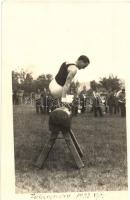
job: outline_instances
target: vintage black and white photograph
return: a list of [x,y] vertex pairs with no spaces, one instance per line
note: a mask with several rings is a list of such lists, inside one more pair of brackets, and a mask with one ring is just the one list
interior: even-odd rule
[[15,193],[19,194],[36,193],[54,193],[108,191],[128,191],[128,186],[127,150],[126,101],[127,91],[126,87],[128,60],[128,35],[127,31],[128,27],[128,21],[127,4],[120,2],[106,1],[82,1],[78,0],[66,1],[51,0],[35,1],[24,1],[19,1],[5,2],[3,5],[3,19],[5,35],[5,66],[10,70],[11,82],[11,95],[12,109],[14,165],[15,179]]

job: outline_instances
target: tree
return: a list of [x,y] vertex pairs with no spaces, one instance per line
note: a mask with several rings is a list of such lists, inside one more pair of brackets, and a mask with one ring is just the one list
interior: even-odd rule
[[50,82],[53,78],[52,74],[47,74],[46,77],[46,79]]
[[26,77],[26,73],[22,68],[21,71],[19,73],[19,81],[21,84],[25,81]]
[[93,79],[90,83],[90,88],[93,90],[95,90],[100,87],[99,83],[98,83],[94,80]]
[[32,73],[28,73],[24,74],[24,77],[21,83],[21,90],[22,88],[25,92],[26,93],[31,93],[33,90],[33,80]]
[[48,75],[43,74],[39,76],[38,75],[37,82],[38,80],[37,84],[38,82],[38,88],[42,90],[45,88],[48,89],[49,88],[49,84],[53,78],[52,74],[46,74]]
[[32,83],[33,80],[32,73],[27,73],[26,75],[26,79],[25,77],[24,82],[28,84]]
[[42,75],[39,75],[37,79],[38,81],[42,81],[46,79],[46,77],[43,73]]
[[12,90],[14,91],[18,90],[19,86],[19,73],[14,71],[12,71]]
[[112,91],[116,90],[117,91],[121,89],[121,84],[120,80],[116,75],[115,78],[112,74],[111,76],[108,77],[110,78],[103,77],[105,78],[101,78],[99,82],[100,82],[100,85],[105,88],[105,89],[110,91],[110,90]]
[[14,71],[12,71],[12,87],[13,91],[18,91],[20,88],[20,90],[24,90],[25,93],[29,93],[33,91],[33,87],[34,83],[33,85],[33,79],[31,71],[30,73],[26,73],[22,68],[20,72]]

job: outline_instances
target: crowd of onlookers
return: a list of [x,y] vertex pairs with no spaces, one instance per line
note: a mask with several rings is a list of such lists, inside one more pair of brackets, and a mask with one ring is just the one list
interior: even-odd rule
[[79,97],[81,104],[81,111],[82,113],[86,111],[86,109],[90,107],[89,111],[91,112],[93,111],[95,117],[99,116],[102,117],[105,113],[109,113],[110,115],[115,114],[121,114],[122,117],[125,117],[126,113],[126,105],[125,94],[125,90],[124,88],[121,90],[117,92],[115,91],[110,91],[106,93],[103,93],[99,91],[97,90],[99,89],[91,90],[88,95],[88,92],[86,91],[86,87],[83,87],[83,90],[80,92]]
[[[108,91],[107,93],[98,91],[98,89],[92,90],[87,91],[85,86],[84,86],[82,91],[78,94],[74,94],[73,101],[69,106],[70,106],[73,115],[77,115],[79,113],[89,112],[93,112],[95,117],[99,116],[103,117],[105,113],[109,113],[110,115],[115,114],[119,114],[123,117],[127,116],[126,115],[126,110],[125,93],[125,89],[123,89],[117,92],[118,91]],[[59,106],[62,106],[60,99],[54,99],[51,95],[49,91],[49,90],[44,89],[44,92],[39,89],[37,89],[37,92],[33,93],[31,93],[30,97],[25,95],[23,90],[15,91],[13,94],[13,104],[17,105],[22,104],[30,104],[35,105],[36,109],[36,113],[49,113]]]

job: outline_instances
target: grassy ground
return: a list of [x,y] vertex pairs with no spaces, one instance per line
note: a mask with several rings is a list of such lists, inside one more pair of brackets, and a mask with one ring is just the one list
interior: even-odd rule
[[70,153],[64,140],[58,139],[46,163],[44,169],[39,170],[33,165],[44,145],[50,136],[50,132],[48,130],[48,115],[35,114],[35,109],[29,106],[14,106],[14,138],[15,160],[16,184],[16,193],[41,192],[68,192],[106,190],[127,190],[127,177],[126,132],[126,123],[125,118],[121,118],[120,116],[111,116],[107,115],[102,118],[94,118],[92,114],[85,113],[73,118],[72,125],[73,130],[82,149],[84,154],[83,160],[85,167],[81,170],[76,169],[76,165]]

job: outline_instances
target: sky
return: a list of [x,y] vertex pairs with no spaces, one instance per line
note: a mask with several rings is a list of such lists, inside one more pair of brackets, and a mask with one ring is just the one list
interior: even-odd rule
[[56,74],[61,64],[65,61],[74,62],[81,55],[87,55],[90,60],[90,65],[84,70],[80,70],[74,79],[83,82],[93,80],[99,80],[100,77],[108,76],[112,74],[122,79],[126,78],[128,74],[129,59],[130,41],[129,37],[130,33],[129,26],[130,28],[129,11],[130,6],[126,3],[105,3],[99,2],[95,3],[91,1],[57,1],[53,0],[35,1],[26,1],[6,1],[3,6],[3,61],[6,67],[8,67],[12,70],[16,69],[19,70],[22,68],[28,72],[33,72],[33,76],[34,78],[43,73],[49,73]]

